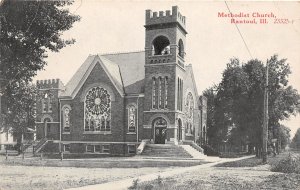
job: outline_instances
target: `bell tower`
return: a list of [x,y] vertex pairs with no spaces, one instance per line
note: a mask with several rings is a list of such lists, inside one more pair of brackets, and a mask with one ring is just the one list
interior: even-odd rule
[[177,6],[173,6],[171,11],[169,10],[165,11],[153,12],[150,10],[146,10],[145,26],[145,104],[145,111],[155,111],[159,112],[164,111],[174,111],[179,109],[178,98],[180,95],[180,88],[182,92],[182,82],[185,70],[185,46],[187,30],[186,29],[186,20],[185,16],[181,15]]
[[183,67],[184,67],[184,63],[185,51],[184,52],[186,33],[186,20],[185,16],[182,16],[177,6],[172,6],[172,13],[169,9],[166,12],[162,11],[157,12],[153,12],[150,10],[146,10],[146,16],[145,25],[146,33],[145,44],[146,60],[146,64],[172,63],[176,63]]

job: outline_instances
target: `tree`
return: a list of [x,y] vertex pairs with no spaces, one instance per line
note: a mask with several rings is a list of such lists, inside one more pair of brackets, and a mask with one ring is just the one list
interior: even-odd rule
[[2,79],[6,81],[4,85],[2,83],[2,91],[6,91],[5,87],[9,87],[15,81],[23,80],[26,82],[31,81],[32,77],[35,76],[37,71],[43,69],[46,64],[47,50],[57,52],[67,45],[73,44],[76,40],[72,39],[66,40],[62,39],[62,32],[70,29],[75,21],[79,21],[80,17],[70,13],[68,9],[64,9],[65,6],[72,4],[72,1],[68,0],[62,1],[41,1],[35,0],[29,1],[5,0],[0,7],[1,18],[0,19],[1,23],[0,40],[0,75]]
[[25,135],[25,139],[29,135],[28,132],[34,130],[35,122],[35,101],[37,94],[37,90],[35,86],[27,83],[23,81],[24,82],[19,82],[17,86],[10,93],[11,97],[7,99],[9,110],[4,116],[3,122],[5,127],[6,125],[6,130],[9,130],[17,139],[18,145],[20,145]]
[[283,125],[280,125],[280,126],[276,132],[275,130],[276,135],[274,135],[278,137],[278,141],[280,142],[279,146],[281,146],[278,148],[282,149],[285,149],[286,148],[289,143],[290,145],[290,132],[291,130],[287,127]]
[[[263,97],[266,77],[265,74],[265,68],[263,62],[256,59],[248,61],[247,63],[242,63],[237,59],[231,59],[223,73],[222,82],[218,85],[214,105],[215,110],[213,114],[215,126],[215,131],[223,131],[217,140],[223,139],[235,144],[248,143],[251,150],[254,146],[258,151],[262,144],[262,140],[263,108]],[[300,97],[297,91],[293,87],[288,85],[288,75],[291,73],[289,65],[286,61],[286,59],[281,59],[279,60],[277,55],[273,55],[268,61],[269,67],[269,84],[268,88],[269,96],[269,124],[270,138],[275,138],[279,139],[284,130],[279,122],[290,117],[290,115],[298,114],[300,109],[299,104]]]
[[[34,0],[30,1],[4,0],[0,7],[0,80],[1,84],[0,89],[0,103],[2,94],[3,94],[7,108],[3,115],[4,119],[0,119],[5,123],[4,127],[12,128],[14,132],[18,132],[20,128],[24,129],[24,117],[28,111],[28,105],[34,95],[32,87],[29,83],[39,70],[43,69],[46,64],[47,51],[59,52],[63,48],[75,42],[75,39],[62,39],[62,33],[72,27],[75,22],[80,20],[80,17],[71,13],[65,7],[70,5],[74,2],[70,0],[58,1],[50,1]],[[26,122],[31,123],[31,117]],[[2,107],[0,110],[4,110]]]
[[297,130],[295,135],[292,140],[291,145],[291,147],[296,149],[300,149],[300,128],[297,129],[299,130]]

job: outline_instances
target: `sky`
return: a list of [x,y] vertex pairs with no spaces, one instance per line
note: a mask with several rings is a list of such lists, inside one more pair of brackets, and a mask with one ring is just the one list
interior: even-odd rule
[[[58,53],[49,52],[47,60],[48,64],[43,71],[38,72],[36,79],[45,79],[60,78],[65,85],[88,56],[90,54],[140,51],[144,50],[145,44],[145,10],[160,11],[171,10],[171,7],[177,5],[182,15],[186,16],[187,37],[185,47],[187,64],[192,64],[199,95],[204,90],[221,81],[222,73],[230,59],[235,57],[245,62],[252,58],[256,58],[264,62],[274,54],[278,54],[280,58],[286,58],[291,67],[292,73],[289,78],[290,84],[300,92],[300,2],[227,2],[228,9],[225,2],[209,1],[202,2],[196,1],[108,1],[84,0],[75,0],[74,4],[69,7],[70,11],[81,16],[81,21],[74,24],[73,28],[63,33],[63,38],[68,39],[72,38],[76,39],[76,43],[63,49]],[[249,21],[255,19],[258,24],[237,24],[231,23],[231,18],[217,16],[223,12],[229,14],[228,8],[234,14],[249,14],[249,17],[236,19]],[[282,123],[291,129],[292,136],[300,125],[300,115]],[[267,18],[267,24],[259,24],[260,18],[254,16],[267,14],[271,16],[271,12],[275,17]]]

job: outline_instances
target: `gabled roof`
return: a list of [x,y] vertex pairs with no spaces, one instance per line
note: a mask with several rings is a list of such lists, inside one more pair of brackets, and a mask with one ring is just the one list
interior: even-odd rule
[[74,98],[79,90],[82,86],[88,77],[95,66],[96,64],[100,64],[116,88],[119,93],[123,96],[124,95],[124,91],[122,79],[119,67],[118,65],[114,63],[102,56],[96,55],[90,55],[76,72],[71,79],[67,84],[64,91],[61,93],[60,97]]
[[61,93],[61,96],[71,96],[76,87],[77,87],[79,83],[82,79],[89,67],[95,58],[95,56],[93,55],[89,55],[87,59],[85,61],[76,72],[67,84],[66,83],[65,89],[66,90]]
[[62,92],[60,97],[74,98],[77,93],[85,81],[96,64],[99,62],[121,95],[124,95],[124,89],[126,94],[131,94],[142,93],[143,91],[144,82],[145,74],[144,70],[145,60],[145,54],[144,50],[139,52],[121,53],[114,54],[94,55],[89,55],[85,61],[76,72],[71,79],[67,84],[64,91]]

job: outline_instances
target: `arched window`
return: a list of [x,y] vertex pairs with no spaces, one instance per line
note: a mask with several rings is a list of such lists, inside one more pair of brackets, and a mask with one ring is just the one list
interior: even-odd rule
[[180,39],[178,43],[178,55],[183,58],[184,58],[184,48],[183,41]]
[[190,91],[187,95],[186,100],[185,107],[186,119],[187,117],[186,132],[188,134],[193,134],[194,129],[193,126],[193,121],[194,105],[194,101],[193,96],[191,92]]
[[64,107],[63,110],[63,132],[70,132],[70,108],[68,107]]
[[84,130],[87,131],[110,131],[111,129],[111,125],[110,127],[111,121],[111,100],[110,95],[107,90],[101,87],[94,87],[88,91],[86,96],[85,99],[85,106],[84,104],[85,110],[85,125]]
[[135,106],[132,105],[128,107],[128,132],[136,132],[136,110]]
[[170,43],[168,38],[164,36],[160,36],[156,37],[153,41],[153,45],[152,47],[154,51],[154,55],[163,55],[170,54]]
[[42,100],[41,98],[42,106],[42,112],[44,113],[48,113],[46,112],[51,113],[52,111],[52,99],[50,99],[54,96],[50,93],[46,93],[42,96],[44,96]]

